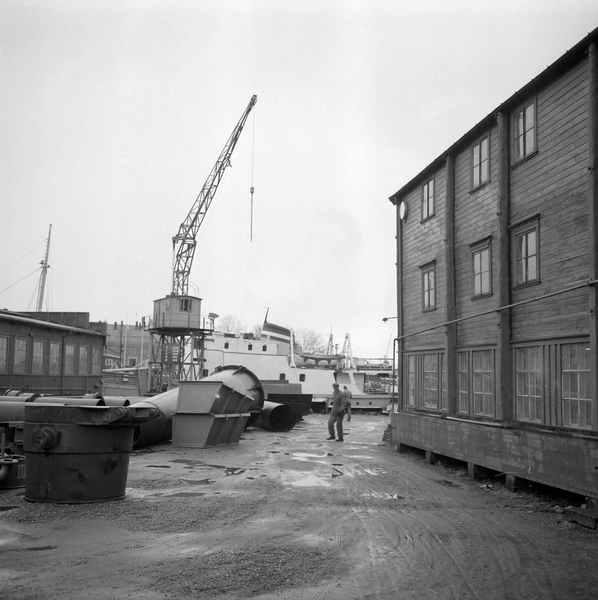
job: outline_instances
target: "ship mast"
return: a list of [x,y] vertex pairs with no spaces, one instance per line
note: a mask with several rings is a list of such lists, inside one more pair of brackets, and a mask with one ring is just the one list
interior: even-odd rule
[[46,250],[44,259],[41,261],[42,269],[38,293],[37,307],[36,309],[38,313],[42,311],[44,295],[45,291],[45,286],[47,271],[49,268],[49,252],[51,235],[51,231],[52,225],[49,225],[49,232],[46,245]]

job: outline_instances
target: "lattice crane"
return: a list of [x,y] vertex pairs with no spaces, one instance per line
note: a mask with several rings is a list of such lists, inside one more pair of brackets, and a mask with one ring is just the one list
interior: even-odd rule
[[196,247],[196,236],[209,208],[225,170],[230,164],[230,159],[247,119],[257,100],[257,96],[253,95],[243,114],[233,131],[211,171],[204,185],[186,218],[180,226],[178,232],[173,238],[173,253],[177,253],[174,260],[172,296],[186,296],[188,292],[189,277]]

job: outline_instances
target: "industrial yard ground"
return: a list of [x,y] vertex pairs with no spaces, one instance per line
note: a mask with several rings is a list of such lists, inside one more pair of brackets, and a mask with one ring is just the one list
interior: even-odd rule
[[26,502],[23,489],[0,491],[0,597],[4,600],[193,599],[325,600],[531,599],[546,600],[595,599],[598,588],[598,532],[565,519],[564,508],[581,499],[553,491],[530,488],[513,494],[497,480],[469,480],[465,466],[455,463],[427,464],[420,452],[399,453],[386,441],[388,415],[356,414],[346,426],[345,443],[327,441],[327,416],[309,414],[287,434],[250,427],[237,444],[204,449],[178,448],[168,443],[131,454],[125,499],[92,504],[55,504]]

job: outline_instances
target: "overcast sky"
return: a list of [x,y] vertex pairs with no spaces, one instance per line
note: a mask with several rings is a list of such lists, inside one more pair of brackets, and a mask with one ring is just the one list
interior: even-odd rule
[[[189,292],[202,298],[202,314],[235,315],[249,328],[263,322],[267,308],[272,323],[330,334],[341,348],[348,332],[355,356],[385,357],[397,323],[381,319],[396,315],[395,252],[395,212],[388,198],[485,116],[598,26],[598,3],[594,0],[382,0],[378,1],[276,0],[0,0],[0,307],[16,311],[35,310],[40,271],[50,224],[53,230],[44,310],[89,312],[92,321],[138,321],[152,313],[153,302],[172,291],[172,241],[252,95],[259,97],[199,233]],[[252,231],[250,186],[255,186]]]

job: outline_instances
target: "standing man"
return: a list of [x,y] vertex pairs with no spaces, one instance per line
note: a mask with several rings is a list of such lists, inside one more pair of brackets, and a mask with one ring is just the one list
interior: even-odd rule
[[345,402],[347,415],[347,421],[351,421],[351,406],[352,392],[348,389],[346,385],[344,385],[343,388],[343,392],[342,392],[345,398]]
[[333,385],[332,408],[328,423],[329,435],[328,440],[335,440],[335,433],[334,426],[336,422],[337,434],[336,442],[343,442],[343,428],[342,423],[345,413],[345,398],[339,388],[339,384],[335,382]]

